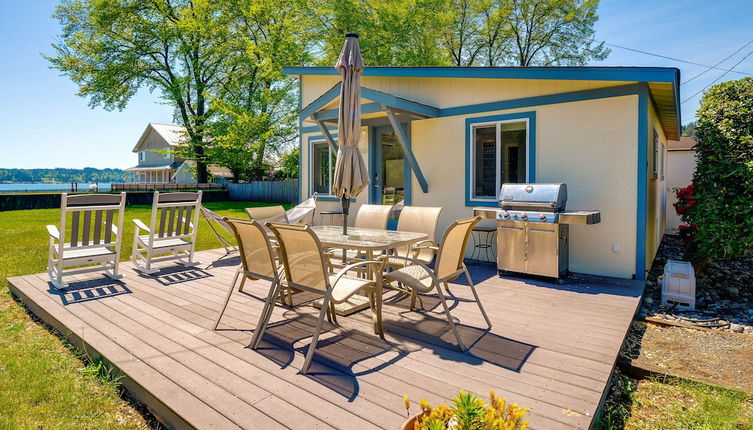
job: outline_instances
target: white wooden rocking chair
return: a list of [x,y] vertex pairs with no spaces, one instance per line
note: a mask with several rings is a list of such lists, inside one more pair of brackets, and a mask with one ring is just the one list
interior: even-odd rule
[[[126,193],[116,194],[89,194],[69,195],[64,192],[61,196],[61,215],[59,228],[53,225],[47,225],[49,236],[48,271],[51,282],[58,289],[67,288],[68,284],[63,282],[63,276],[104,270],[106,275],[113,279],[119,279],[125,276],[118,273],[121,245],[121,236]],[[86,266],[68,270],[64,268],[75,266]],[[68,226],[68,217],[70,213],[70,230]],[[91,267],[92,263],[100,266]]]
[[201,263],[193,261],[194,255],[199,216],[201,204],[202,191],[194,192],[182,192],[162,194],[155,190],[153,200],[150,227],[147,227],[140,219],[133,219],[135,227],[131,260],[139,271],[146,274],[154,274],[160,270],[152,267],[154,263],[172,260],[177,260],[181,264],[188,266],[195,266]]

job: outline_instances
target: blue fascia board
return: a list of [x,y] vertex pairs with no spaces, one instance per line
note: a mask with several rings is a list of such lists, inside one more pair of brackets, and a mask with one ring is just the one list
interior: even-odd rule
[[440,109],[440,117],[506,110],[554,104],[605,98],[626,95],[637,94],[641,84],[628,84],[617,86],[570,92],[500,101],[453,107]]
[[638,117],[637,178],[636,185],[637,189],[636,232],[636,239],[635,276],[637,280],[645,280],[646,262],[647,206],[647,186],[648,164],[647,150],[648,142],[648,120],[649,92],[647,85],[643,84],[638,93],[639,98],[638,103]]
[[[305,127],[301,125],[299,129],[301,134],[305,134],[317,132],[321,132],[321,128],[317,125],[313,126],[305,126]],[[335,126],[327,125],[327,129],[331,131],[336,131],[337,127]],[[301,123],[302,125],[302,120]]]
[[339,95],[340,91],[341,83],[338,83],[304,108],[301,109],[299,115],[299,119],[304,120],[310,116],[323,107]]
[[415,102],[386,93],[364,87],[361,87],[361,97],[378,103],[379,104],[394,108],[408,111],[424,115],[430,117],[435,117],[439,116],[439,110],[438,108]]
[[[653,82],[675,82],[679,74],[677,68],[649,67],[366,67],[363,71],[363,76],[393,77],[423,77],[456,78],[529,79],[583,80],[622,81]],[[331,67],[283,67],[283,73],[290,75],[339,75],[338,71]]]
[[479,206],[498,207],[498,201],[494,200],[472,200],[471,189],[471,176],[472,166],[471,153],[472,137],[471,128],[474,124],[490,122],[505,121],[519,119],[528,119],[528,164],[527,180],[532,183],[536,182],[536,111],[530,111],[528,112],[523,112],[467,118],[465,122],[465,138],[466,142],[465,151],[465,206],[470,207]]
[[[337,109],[331,109],[323,111],[318,112],[313,114],[313,118],[318,121],[332,120],[338,118],[339,108]],[[375,113],[380,111],[383,109],[379,103],[368,103],[361,105],[361,113],[366,114]]]

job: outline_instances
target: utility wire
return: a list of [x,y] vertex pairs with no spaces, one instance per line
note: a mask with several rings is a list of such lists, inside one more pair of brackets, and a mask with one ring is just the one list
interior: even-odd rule
[[705,70],[696,75],[689,79],[681,83],[682,86],[692,81],[708,72],[713,69],[718,67],[722,63],[726,61],[741,51],[752,43],[753,43],[753,39],[752,39],[740,48],[725,58],[714,65],[709,67]]
[[720,76],[712,82],[680,103],[683,104],[688,101],[692,99],[699,94],[704,91],[717,82],[729,73],[733,69],[741,63],[750,56],[753,55],[753,51],[751,51],[746,55],[732,67],[732,69],[726,71]]
[[716,66],[712,66],[695,62],[689,61],[645,51],[622,46],[613,44],[603,41],[604,44],[608,46],[622,49],[648,55],[657,57],[688,64],[704,67],[721,70],[727,72],[731,72],[740,74],[748,76],[753,76],[753,74],[748,73],[735,70],[731,69],[727,69]]

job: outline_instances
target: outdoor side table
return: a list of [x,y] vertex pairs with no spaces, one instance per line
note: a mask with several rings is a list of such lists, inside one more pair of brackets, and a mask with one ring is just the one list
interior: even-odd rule
[[[490,226],[477,226],[472,229],[472,234],[474,243],[474,247],[470,259],[481,261],[481,257],[483,253],[487,259],[482,261],[495,261],[496,257],[493,247],[497,232],[496,227]],[[489,258],[490,254],[492,258]]]
[[329,216],[329,225],[334,225],[334,217],[340,215],[338,216],[343,216],[343,212],[340,210],[326,210],[320,212],[320,224],[324,225],[323,224],[323,219],[325,216]]

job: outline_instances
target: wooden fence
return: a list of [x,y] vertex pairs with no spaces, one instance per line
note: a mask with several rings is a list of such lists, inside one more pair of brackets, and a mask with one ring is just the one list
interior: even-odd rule
[[290,203],[295,204],[299,203],[299,185],[298,180],[291,180],[289,181],[254,181],[240,184],[228,183],[227,186],[230,196],[230,200],[242,200],[263,202],[276,203]]
[[165,191],[188,190],[220,190],[225,189],[225,184],[203,183],[131,183],[113,183],[111,186],[111,191]]

